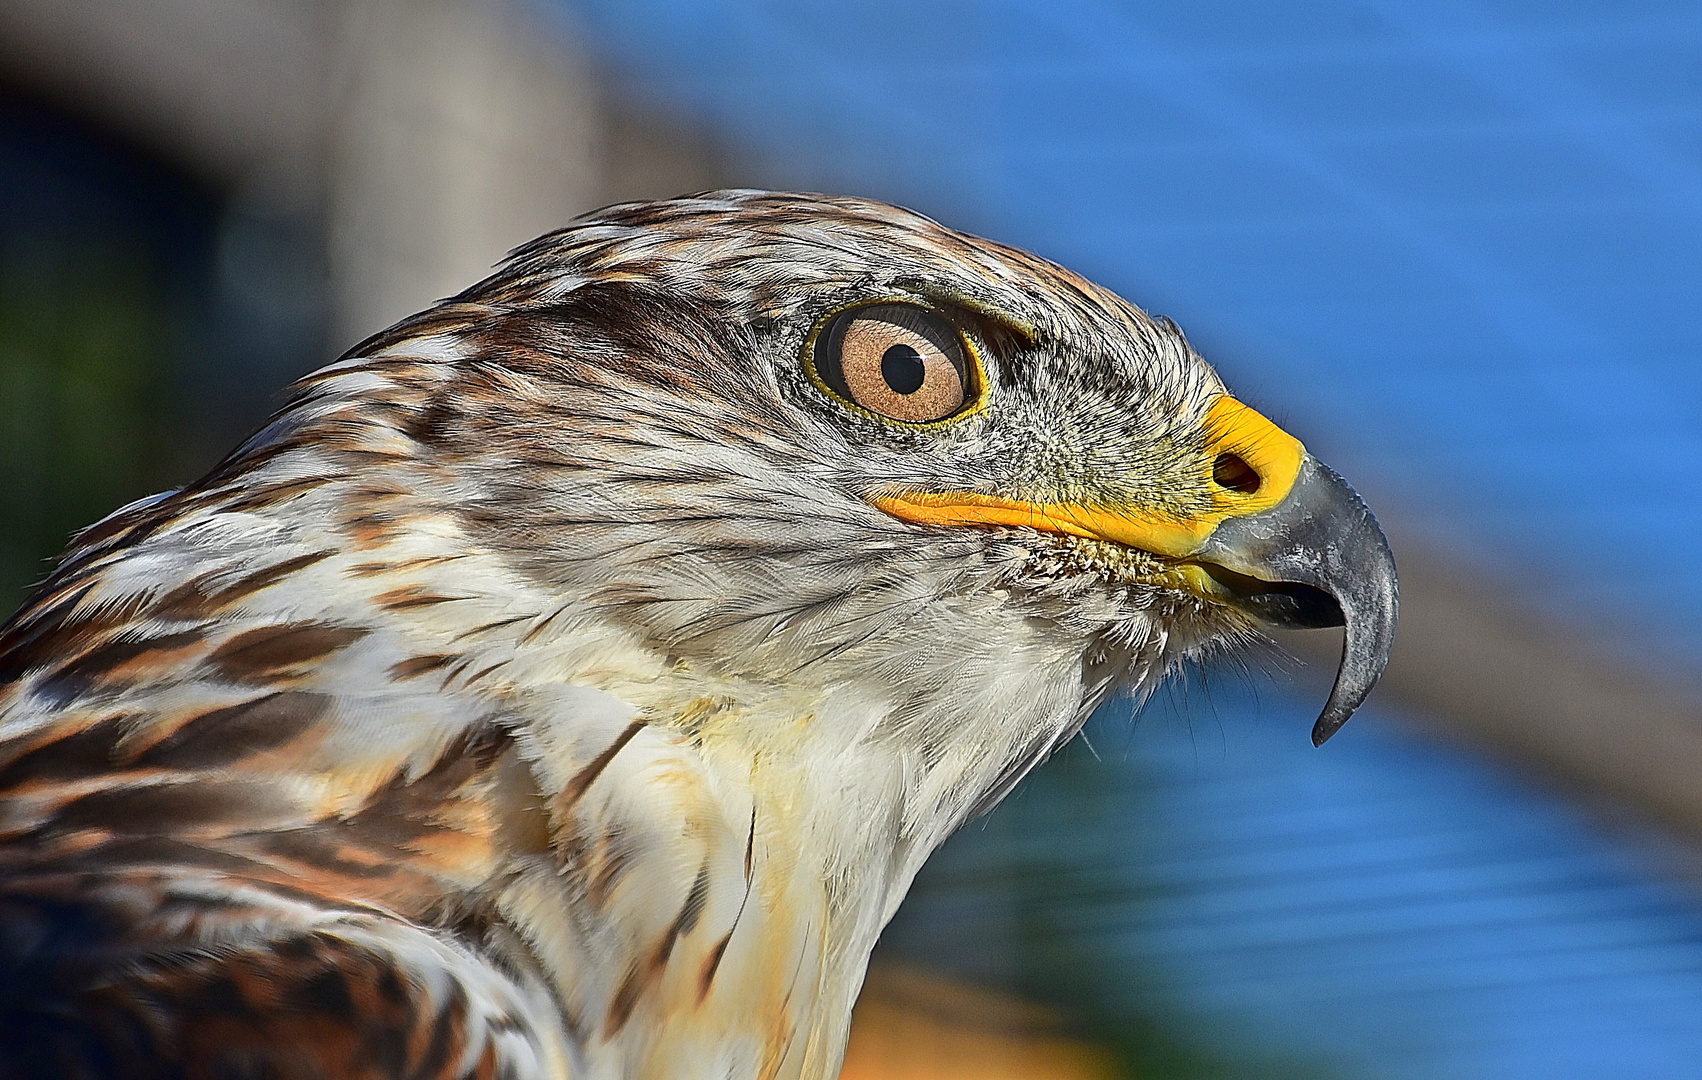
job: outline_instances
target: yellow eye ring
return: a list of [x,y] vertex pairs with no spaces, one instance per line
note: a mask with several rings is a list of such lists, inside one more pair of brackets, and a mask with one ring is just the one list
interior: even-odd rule
[[[802,364],[807,375],[817,388],[855,413],[912,430],[932,430],[952,424],[985,409],[990,394],[982,358],[974,342],[944,313],[903,296],[862,301],[830,311],[815,323],[803,346]],[[849,358],[843,353],[849,343]]]

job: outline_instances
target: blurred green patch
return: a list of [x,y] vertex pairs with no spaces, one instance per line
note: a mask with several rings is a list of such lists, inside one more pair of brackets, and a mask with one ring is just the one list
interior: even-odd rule
[[1108,1052],[1120,1074],[1134,1080],[1345,1080],[1352,1075],[1311,1047],[1280,1045],[1247,1029],[1201,1014],[1172,989],[1171,972],[1131,960],[1119,937],[1138,925],[1167,885],[1138,873],[1145,838],[1166,827],[1156,807],[1140,793],[1146,789],[1077,741],[1043,766],[987,817],[962,829],[924,867],[876,951],[884,960],[926,966],[1058,1011],[1070,1020],[1069,1034]]
[[[1029,778],[1030,790],[1011,805],[1011,820],[998,826],[1022,834],[1010,866],[1021,960],[1019,984],[1026,995],[1067,1009],[1077,1021],[1080,1034],[1111,1051],[1132,1080],[1345,1080],[1339,1067],[1304,1049],[1275,1045],[1194,1015],[1165,992],[1165,972],[1134,969],[1107,942],[1118,926],[1140,921],[1147,894],[1101,872],[1101,864],[1067,839],[1085,822],[1125,821],[1131,833],[1164,825],[1093,753],[1078,745],[1059,755]],[[1047,834],[1058,836],[1058,842],[1046,843]]]
[[154,491],[162,484],[163,448],[171,442],[168,376],[173,346],[167,308],[149,254],[117,245],[14,242],[0,246],[0,612],[11,612],[32,584],[41,580],[72,534],[125,503]]

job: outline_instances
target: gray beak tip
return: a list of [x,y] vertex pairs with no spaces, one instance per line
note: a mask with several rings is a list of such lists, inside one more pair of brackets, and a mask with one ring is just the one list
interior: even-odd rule
[[1320,747],[1340,729],[1352,715],[1351,711],[1327,710],[1316,722],[1311,732],[1311,740],[1314,747]]

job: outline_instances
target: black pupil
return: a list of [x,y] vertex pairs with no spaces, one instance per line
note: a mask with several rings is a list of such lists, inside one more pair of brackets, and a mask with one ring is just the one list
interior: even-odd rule
[[882,376],[887,385],[896,393],[903,395],[913,394],[922,386],[925,379],[925,364],[919,352],[907,344],[894,344],[883,353],[881,361]]

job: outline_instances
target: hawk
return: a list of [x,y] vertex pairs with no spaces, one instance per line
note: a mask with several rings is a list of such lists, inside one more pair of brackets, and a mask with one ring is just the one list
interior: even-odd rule
[[1396,605],[1393,560],[1373,516],[1344,481],[1226,389],[1175,328],[1054,264],[875,201],[736,190],[604,209],[516,250],[491,278],[369,339],[299,384],[273,419],[197,483],[123,508],[85,531],[0,635],[0,1078],[832,1078],[871,948],[927,855],[1068,739],[1113,691],[1147,692],[1180,662],[1255,639],[1263,626],[1346,625],[1343,661],[1313,739],[1327,738],[1371,690],[1391,645]]

